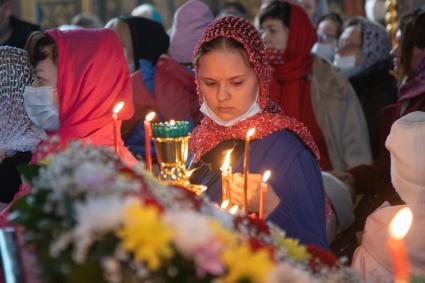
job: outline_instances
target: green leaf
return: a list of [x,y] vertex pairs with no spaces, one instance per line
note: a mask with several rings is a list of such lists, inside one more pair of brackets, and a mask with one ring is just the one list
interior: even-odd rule
[[31,184],[34,178],[38,176],[39,172],[39,171],[42,166],[37,165],[33,165],[29,164],[31,165],[24,165],[18,166],[18,170],[23,176],[26,182],[27,182],[30,184]]

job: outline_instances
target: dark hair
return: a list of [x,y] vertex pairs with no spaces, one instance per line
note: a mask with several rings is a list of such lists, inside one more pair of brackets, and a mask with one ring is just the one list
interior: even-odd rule
[[276,19],[281,20],[284,26],[289,29],[291,14],[291,8],[290,4],[284,1],[276,0],[274,0],[262,10],[260,10],[259,21],[260,26],[263,24],[266,19]]
[[401,67],[402,76],[409,75],[410,67],[412,58],[413,48],[416,47],[420,49],[425,49],[425,11],[421,9],[418,9],[410,15],[406,15],[404,19],[400,23],[401,32],[402,34],[400,46],[401,48],[401,57],[400,61]]
[[335,23],[337,27],[337,37],[338,37],[342,34],[343,28],[343,21],[340,15],[336,13],[333,12],[322,15],[317,22],[317,27],[323,21],[327,20],[331,21]]
[[244,48],[243,44],[231,38],[229,38],[221,36],[214,39],[208,42],[203,43],[199,49],[197,54],[196,65],[198,65],[201,56],[206,54],[212,51],[227,48],[233,49],[239,51],[243,51],[243,54],[246,54],[245,48]]
[[49,56],[49,52],[45,48],[51,48],[52,52],[53,62],[57,65],[57,60],[58,52],[56,44],[52,37],[47,34],[47,33],[36,31],[31,33],[26,43],[25,50],[27,51],[31,65],[34,67],[41,61],[45,59]]

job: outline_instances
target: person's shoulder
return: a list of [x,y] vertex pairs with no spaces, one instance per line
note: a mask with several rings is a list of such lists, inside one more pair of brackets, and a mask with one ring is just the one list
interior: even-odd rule
[[13,28],[20,29],[18,30],[29,32],[38,31],[40,30],[40,26],[37,25],[20,19],[14,16],[11,16],[11,20],[13,27]]
[[306,146],[303,141],[299,138],[297,134],[287,129],[282,129],[271,134],[263,138],[262,142],[270,146],[270,147],[274,147],[278,148],[280,152],[290,151],[294,153],[298,153],[306,148]]

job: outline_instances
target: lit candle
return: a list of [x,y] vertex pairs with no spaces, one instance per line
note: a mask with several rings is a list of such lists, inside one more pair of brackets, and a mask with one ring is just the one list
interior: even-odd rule
[[406,207],[400,210],[393,219],[390,224],[389,228],[390,236],[387,243],[388,250],[391,257],[393,266],[394,282],[397,283],[405,283],[409,282],[409,266],[408,257],[405,244],[404,239],[409,230],[412,223],[413,217],[412,213],[410,209]]
[[246,135],[245,143],[244,160],[244,183],[243,198],[244,196],[243,209],[244,213],[247,214],[248,206],[248,199],[247,195],[248,187],[248,183],[249,163],[249,145],[251,137],[253,136],[255,132],[255,128],[250,128],[252,129],[249,129]]
[[115,153],[118,154],[118,142],[120,138],[120,130],[118,126],[118,114],[122,109],[124,107],[124,103],[125,102],[121,101],[114,106],[113,111],[112,118],[113,116],[113,123],[114,139],[114,143]]
[[147,171],[152,172],[152,165],[151,148],[152,130],[150,122],[155,118],[156,114],[155,112],[151,112],[146,115],[144,122],[145,138],[145,149],[146,155],[145,159],[146,163],[146,167]]
[[268,170],[264,172],[260,186],[260,194],[259,213],[259,217],[260,219],[264,219],[264,193],[266,193],[268,189],[267,182],[269,179],[271,175],[271,171],[269,170]]
[[227,200],[231,203],[230,183],[230,175],[232,174],[230,170],[231,170],[230,161],[231,154],[233,149],[226,151],[225,159],[221,168],[220,169],[222,173],[222,201]]
[[234,205],[234,207],[233,205],[231,209],[230,207],[229,213],[235,215],[239,210],[239,209],[238,205]]
[[221,204],[220,208],[221,207],[223,209],[227,209],[227,208],[230,204],[229,200],[224,200]]

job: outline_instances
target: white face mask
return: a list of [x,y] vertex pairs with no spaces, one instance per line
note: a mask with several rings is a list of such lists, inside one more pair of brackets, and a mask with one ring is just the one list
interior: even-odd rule
[[258,98],[259,92],[258,90],[257,95],[257,96],[255,100],[248,110],[243,114],[240,116],[228,121],[225,121],[219,118],[208,106],[204,98],[201,106],[200,109],[201,112],[212,120],[219,125],[226,127],[230,127],[239,122],[247,119],[248,118],[253,116],[261,111],[261,108],[257,101],[258,101]]
[[334,59],[333,64],[342,71],[348,71],[355,68],[356,66],[356,57],[353,55],[345,56],[341,56],[337,54],[336,54]]
[[325,59],[329,61],[330,62],[332,62],[336,52],[336,44],[329,44],[319,43],[315,43],[315,44],[312,49],[312,52]]
[[50,87],[26,87],[23,94],[24,100],[24,106],[28,115],[33,123],[46,130],[51,132],[56,131],[59,127],[59,113],[58,108],[55,102],[54,96],[57,95],[56,89]]

